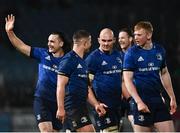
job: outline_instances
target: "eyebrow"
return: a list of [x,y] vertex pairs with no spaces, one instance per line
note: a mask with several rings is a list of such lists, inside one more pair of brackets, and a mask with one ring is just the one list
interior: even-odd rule
[[106,42],[110,42],[114,40],[112,39],[107,40],[105,39],[101,39],[101,41]]

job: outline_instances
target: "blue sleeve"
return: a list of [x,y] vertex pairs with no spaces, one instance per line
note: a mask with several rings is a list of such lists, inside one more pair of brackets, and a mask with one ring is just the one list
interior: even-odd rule
[[34,58],[40,61],[41,58],[43,54],[43,52],[45,49],[44,48],[32,47],[31,48],[30,57],[33,58]]
[[59,65],[58,72],[59,75],[63,75],[69,77],[70,77],[70,76],[74,71],[76,67],[75,68],[75,63],[74,63],[72,58],[66,58],[62,59],[62,60]]
[[135,65],[136,67],[135,62],[133,55],[132,50],[128,50],[125,54],[124,56],[123,67],[123,71],[135,71]]
[[[88,72],[92,74],[95,74],[96,73],[96,69],[97,71],[98,69],[96,58],[98,58],[93,55],[91,53],[85,60],[86,63],[88,67]],[[100,64],[99,63],[99,65],[100,65]]]
[[166,52],[164,48],[162,50],[163,53],[162,54],[163,58],[162,56],[162,65],[161,69],[165,68],[167,66],[166,61]]

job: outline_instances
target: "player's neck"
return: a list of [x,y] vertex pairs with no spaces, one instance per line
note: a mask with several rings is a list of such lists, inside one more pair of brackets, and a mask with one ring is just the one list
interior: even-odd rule
[[152,49],[153,45],[152,42],[149,42],[147,43],[142,46],[141,47],[146,50],[148,50]]
[[82,58],[83,58],[84,54],[84,52],[82,48],[75,45],[74,44],[73,50],[74,52]]
[[51,54],[55,57],[60,57],[64,55],[64,51],[62,50],[59,51],[55,53],[53,53]]

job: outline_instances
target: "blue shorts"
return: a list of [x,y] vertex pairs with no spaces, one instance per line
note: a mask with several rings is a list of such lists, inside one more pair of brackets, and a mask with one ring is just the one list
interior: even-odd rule
[[34,100],[34,106],[33,104],[34,112],[35,116],[38,124],[42,122],[52,122],[53,128],[53,129],[58,130],[60,130],[62,127],[62,125],[60,121],[56,118],[57,104],[58,103],[54,102],[44,99],[37,97],[35,97]]
[[[80,128],[93,123],[91,121],[89,115],[89,113],[87,107],[88,106],[81,106],[81,108],[77,108],[66,110],[66,118],[64,124],[66,126],[68,126],[68,129],[72,130],[70,131],[75,131]],[[64,127],[65,130],[67,127]]]
[[151,113],[145,113],[138,111],[137,106],[137,104],[134,105],[136,105],[133,112],[134,118],[134,124],[142,126],[151,126],[155,123],[160,122],[171,120],[172,120],[171,116],[168,109],[166,105],[162,102],[163,103],[145,103],[148,107]]
[[120,109],[119,108],[115,109],[113,109],[107,108],[106,110],[106,114],[103,116],[99,117],[99,115],[95,112],[97,111],[93,111],[94,116],[96,124],[96,128],[97,128],[96,130],[97,132],[101,130],[105,129],[112,126],[119,126],[119,122],[121,117]]
[[129,101],[129,108],[127,112],[127,115],[133,115],[133,111],[135,107],[136,109],[136,104],[133,98],[132,97]]

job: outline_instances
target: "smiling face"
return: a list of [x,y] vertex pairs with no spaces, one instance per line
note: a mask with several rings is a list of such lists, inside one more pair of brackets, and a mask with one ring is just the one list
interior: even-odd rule
[[114,34],[113,34],[112,30],[105,28],[107,29],[104,29],[102,30],[98,39],[98,41],[100,45],[99,49],[104,52],[108,52],[112,51],[113,47],[113,45],[115,42]]
[[119,31],[118,41],[120,46],[123,51],[125,51],[131,46],[132,38],[133,37],[129,36],[127,32],[123,31],[121,31],[120,33]]
[[59,52],[59,51],[62,47],[63,46],[63,42],[61,40],[58,35],[54,34],[51,34],[48,38],[48,44],[49,52],[51,53],[55,53]]

